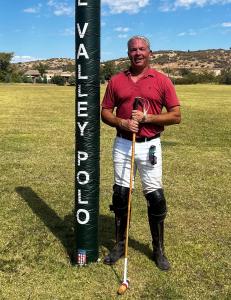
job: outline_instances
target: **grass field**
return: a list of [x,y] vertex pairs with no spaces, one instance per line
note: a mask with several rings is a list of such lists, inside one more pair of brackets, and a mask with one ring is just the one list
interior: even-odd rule
[[[116,293],[123,270],[123,261],[112,267],[106,266],[101,262],[81,268],[72,265],[68,255],[73,247],[73,222],[72,213],[74,202],[74,88],[64,87],[32,85],[0,85],[0,225],[0,299],[40,299],[117,299]],[[231,239],[230,230],[231,226],[230,211],[231,188],[230,184],[231,154],[230,116],[231,112],[231,86],[204,85],[177,86],[177,91],[182,103],[182,123],[178,126],[168,127],[162,137],[164,166],[164,185],[168,203],[169,211],[166,221],[166,251],[172,265],[171,271],[166,273],[159,271],[151,260],[151,241],[147,222],[146,205],[142,192],[139,177],[136,182],[136,189],[133,195],[133,209],[129,243],[129,266],[130,288],[122,299],[231,299]],[[113,243],[113,216],[108,210],[113,182],[111,152],[114,130],[102,124],[101,139],[100,251],[101,260]]]

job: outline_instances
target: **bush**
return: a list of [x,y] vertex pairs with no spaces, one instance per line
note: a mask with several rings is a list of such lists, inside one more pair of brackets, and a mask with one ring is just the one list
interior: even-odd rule
[[39,77],[35,79],[35,83],[43,83],[43,79],[40,77]]
[[225,69],[221,71],[221,75],[219,77],[219,83],[222,84],[226,84],[230,85],[231,83],[231,68],[226,68],[228,69]]
[[74,86],[76,85],[76,80],[75,76],[71,76],[68,80],[69,85]]
[[[218,80],[216,76],[212,73],[205,71],[201,73],[192,73],[189,69],[189,74],[187,71],[186,74],[188,75],[186,75],[181,78],[177,78],[174,80],[175,84],[191,84],[204,83],[208,83],[217,82]],[[187,70],[186,68],[185,70]]]
[[158,64],[162,65],[168,63],[169,61],[169,56],[166,54],[162,54],[162,55],[155,58],[154,58],[152,62]]
[[46,75],[45,77],[44,75],[42,80],[44,84],[47,84],[48,82]]
[[61,86],[65,85],[65,80],[62,76],[56,75],[58,76],[55,76],[51,78],[51,83],[56,84]]
[[184,77],[185,76],[189,76],[187,75],[192,74],[191,70],[186,68],[182,68],[180,69],[179,70],[179,75],[180,75]]
[[4,78],[4,81],[2,82],[8,83],[12,82],[13,83],[22,83],[23,81],[22,76],[20,74],[16,73],[7,73]]
[[33,83],[33,81],[31,77],[23,76],[22,77],[22,82],[25,83]]
[[112,76],[117,73],[117,69],[114,61],[108,61],[110,62],[105,62],[104,64],[100,66],[100,80],[109,80],[111,77]]
[[12,80],[11,74],[9,72],[8,75],[7,73],[1,81],[6,83],[10,83]]

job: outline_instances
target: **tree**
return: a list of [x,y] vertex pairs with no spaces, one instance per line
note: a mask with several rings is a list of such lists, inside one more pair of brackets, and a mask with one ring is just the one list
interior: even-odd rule
[[0,81],[4,82],[7,75],[7,78],[9,78],[11,74],[12,70],[11,67],[11,63],[10,63],[13,57],[14,53],[12,53],[0,52]]
[[76,80],[75,76],[70,76],[72,77],[69,77],[68,81],[69,85],[74,86],[76,85]]
[[219,83],[223,84],[227,84],[230,85],[231,83],[231,68],[226,68],[228,69],[223,69],[221,72],[220,78],[219,79]]
[[192,73],[190,69],[185,68],[181,68],[180,70],[179,68],[179,75],[185,77],[183,76],[187,76],[191,74]]
[[110,62],[106,62],[101,66],[100,71],[100,78],[101,80],[105,79],[108,80],[112,77],[111,76],[115,74],[117,70],[116,71],[116,66],[114,61],[108,61]]
[[68,65],[63,66],[63,71],[65,71],[74,72],[75,70],[75,65],[71,63],[66,64]]
[[42,64],[44,63],[39,62],[39,64],[35,66],[35,69],[38,70],[41,76],[42,78],[44,74],[48,68],[48,65],[46,64]]
[[59,85],[63,85],[61,86],[65,85],[65,79],[61,76],[55,76],[51,78],[51,83]]
[[43,83],[43,79],[41,77],[37,77],[36,79],[35,77],[35,83]]
[[33,79],[30,77],[28,77],[24,75],[22,77],[22,82],[25,83],[33,83]]
[[42,80],[44,84],[47,84],[48,83],[47,76],[43,76]]

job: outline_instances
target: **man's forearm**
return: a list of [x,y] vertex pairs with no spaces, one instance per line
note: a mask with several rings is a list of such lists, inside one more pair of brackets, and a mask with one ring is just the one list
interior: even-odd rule
[[117,117],[113,114],[113,112],[106,110],[102,110],[101,115],[102,121],[108,125],[112,127],[120,127],[121,125],[121,119]]
[[138,121],[130,119],[123,119],[118,117],[114,115],[112,111],[110,110],[103,109],[101,113],[101,117],[103,122],[112,127],[116,127],[121,129],[124,130],[134,132],[138,132],[139,126],[139,125]]
[[160,125],[164,125],[162,126],[168,125],[179,124],[181,120],[181,116],[179,112],[168,112],[160,114],[157,115],[147,114],[146,119],[145,117],[144,123],[150,123]]
[[149,123],[164,126],[166,125],[179,124],[181,120],[181,115],[180,108],[178,105],[167,112],[159,114],[147,114],[144,112],[137,110],[133,110],[132,113],[132,117],[140,123]]

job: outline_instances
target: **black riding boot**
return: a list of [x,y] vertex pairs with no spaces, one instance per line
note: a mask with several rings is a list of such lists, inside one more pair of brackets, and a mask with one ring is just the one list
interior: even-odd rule
[[112,250],[110,252],[104,259],[104,263],[107,264],[112,265],[124,255],[125,249],[125,238],[126,234],[127,218],[128,200],[129,192],[129,188],[121,186],[115,184],[113,188],[114,193],[113,194],[112,201],[113,205],[110,206],[110,210],[115,212],[115,225],[116,239],[116,243]]
[[164,221],[162,221],[158,223],[150,222],[149,220],[151,232],[153,241],[152,240],[153,248],[153,259],[159,269],[166,271],[170,269],[170,264],[167,258],[164,253]]
[[105,264],[112,265],[116,263],[124,254],[125,250],[125,234],[127,222],[127,216],[120,217],[116,216],[115,218],[116,238],[116,243],[113,248],[107,256],[105,256],[104,261]]
[[153,258],[158,268],[165,271],[169,269],[170,265],[164,253],[164,220],[166,216],[167,212],[166,200],[164,194],[163,189],[158,189],[154,191],[145,195],[147,200],[148,208],[148,216],[151,233],[152,237],[153,251]]

